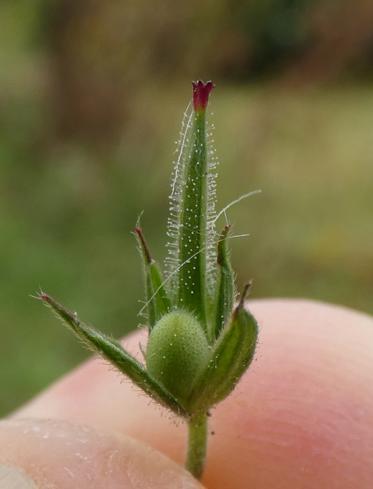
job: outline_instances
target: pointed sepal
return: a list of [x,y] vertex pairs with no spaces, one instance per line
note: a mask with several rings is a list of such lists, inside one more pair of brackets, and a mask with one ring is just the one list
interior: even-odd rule
[[190,151],[185,163],[184,173],[185,179],[183,183],[180,204],[178,228],[178,260],[180,264],[180,269],[178,273],[178,303],[179,307],[187,310],[198,317],[207,335],[207,310],[208,304],[207,287],[209,241],[208,232],[212,234],[209,212],[210,195],[214,186],[211,182],[212,174],[208,159],[207,150],[206,109],[208,102],[209,95],[214,86],[212,82],[206,82],[193,82],[193,100],[194,110],[192,126],[190,137]]
[[169,393],[154,379],[148,374],[143,365],[122,348],[119,342],[113,339],[80,321],[76,313],[73,313],[67,309],[46,293],[40,293],[38,298],[52,309],[57,316],[84,344],[89,349],[99,354],[108,361],[131,380],[134,384],[155,400],[179,415],[186,416],[187,414],[185,410],[176,400],[173,396]]
[[192,82],[193,90],[193,105],[195,112],[201,111],[205,111],[209,100],[209,96],[215,85],[212,81],[204,82],[200,80]]
[[139,247],[143,261],[145,278],[146,300],[148,315],[148,326],[150,331],[161,318],[171,310],[171,302],[164,285],[162,274],[157,263],[152,257],[148,246],[141,228],[136,226],[135,232],[139,245]]
[[206,128],[205,111],[195,111],[192,135],[192,149],[189,160],[186,165],[185,174],[185,183],[180,214],[179,241],[179,260],[182,265],[179,272],[178,297],[178,304],[180,308],[184,308],[190,312],[197,315],[207,334],[206,317],[206,246],[207,212],[206,204],[207,194],[207,177]]
[[254,355],[258,333],[258,328],[256,320],[244,307],[244,301],[250,285],[247,285],[242,295],[240,302],[233,312],[232,316],[228,324],[224,328],[219,338],[216,342],[211,352],[209,361],[206,368],[200,375],[195,384],[188,402],[188,409],[192,412],[200,412],[206,410],[218,402],[224,399],[234,389],[242,375],[246,371],[252,360]]
[[230,229],[230,225],[226,225],[223,230],[219,238],[217,258],[218,267],[217,290],[216,302],[215,325],[214,338],[218,338],[224,326],[228,321],[232,313],[235,299],[235,276],[231,264],[227,240]]

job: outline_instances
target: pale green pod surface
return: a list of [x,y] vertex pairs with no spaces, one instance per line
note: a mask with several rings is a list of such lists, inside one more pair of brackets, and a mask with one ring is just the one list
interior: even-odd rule
[[202,328],[197,319],[190,313],[183,311],[173,311],[165,316],[155,325],[150,334],[147,347],[146,361],[149,374],[174,396],[182,404],[189,396],[193,383],[200,372],[206,365],[210,349]]

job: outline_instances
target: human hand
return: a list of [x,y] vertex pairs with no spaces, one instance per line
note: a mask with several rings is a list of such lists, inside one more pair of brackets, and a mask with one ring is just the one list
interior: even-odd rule
[[[209,429],[215,433],[209,437],[207,465],[203,483],[211,489],[371,489],[373,479],[373,319],[369,316],[340,307],[300,300],[259,300],[249,304],[260,325],[259,343],[255,361],[232,394],[212,412]],[[17,467],[34,480],[37,488],[117,489],[192,488],[202,487],[180,467],[158,452],[162,453],[182,465],[186,434],[184,425],[133,387],[99,359],[93,359],[68,375],[0,424],[0,465]],[[138,351],[138,341],[145,341],[145,333],[135,333],[125,340],[126,347],[133,352]],[[0,471],[0,488],[24,488],[11,480],[3,467]]]

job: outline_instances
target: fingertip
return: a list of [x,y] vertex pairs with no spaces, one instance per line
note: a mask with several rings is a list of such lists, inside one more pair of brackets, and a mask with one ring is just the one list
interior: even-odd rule
[[257,360],[250,368],[231,396],[216,408],[211,419],[211,427],[216,433],[210,443],[209,457],[212,463],[212,470],[207,470],[206,486],[218,487],[293,488],[346,489],[352,488],[367,489],[372,488],[373,468],[371,462],[373,451],[373,387],[371,374],[373,367],[373,322],[370,316],[343,307],[303,300],[263,300],[248,303],[260,325],[260,340],[256,356]]
[[33,419],[16,419],[0,422],[0,488],[45,489],[51,487],[62,489],[70,489],[74,487],[81,489],[152,489],[197,489],[202,487],[193,477],[182,468],[157,451],[126,436],[118,438],[97,432],[91,428],[64,421]]
[[[216,434],[210,437],[204,482],[208,487],[231,488],[254,487],[258,488],[307,487],[348,489],[355,487],[371,489],[373,477],[373,467],[370,462],[373,452],[373,387],[371,379],[373,367],[373,321],[370,316],[342,307],[302,300],[273,300],[250,301],[248,306],[258,320],[260,332],[256,359],[233,393],[215,409],[210,420],[210,430]],[[178,462],[182,463],[186,437],[185,426],[181,423],[176,427],[167,414],[126,382],[120,385],[120,378],[95,359],[72,373],[20,411],[15,416],[49,417],[62,418],[89,424],[100,430],[117,433],[126,433],[163,452]],[[140,336],[133,335],[126,339],[126,345],[133,353],[137,348]]]

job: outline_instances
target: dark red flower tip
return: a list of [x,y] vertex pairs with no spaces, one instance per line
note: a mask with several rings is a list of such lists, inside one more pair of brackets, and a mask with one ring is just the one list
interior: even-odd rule
[[200,80],[198,81],[192,82],[193,90],[193,103],[195,111],[205,110],[207,106],[210,93],[215,86],[212,81],[204,82]]

